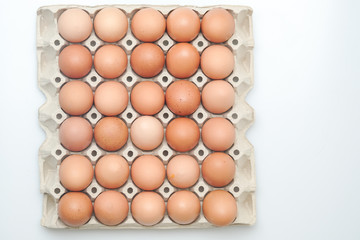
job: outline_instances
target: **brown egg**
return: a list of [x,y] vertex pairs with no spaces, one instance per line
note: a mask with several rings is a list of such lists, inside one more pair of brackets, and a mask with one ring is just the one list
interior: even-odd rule
[[201,207],[199,198],[193,192],[185,190],[181,190],[183,191],[178,191],[172,194],[168,200],[167,205],[167,211],[170,218],[175,222],[179,224],[189,224],[195,221],[199,217]]
[[148,151],[152,150],[156,148],[160,145],[163,140],[164,136],[164,129],[162,124],[157,118],[150,116],[141,116],[134,121],[131,126],[130,131],[130,136],[132,141],[135,146],[143,150]]
[[67,149],[71,151],[75,151],[76,152],[81,151],[88,147],[91,143],[93,136],[93,131],[91,126],[89,122],[85,119],[81,117],[70,117],[63,122],[60,126],[59,131],[59,138],[62,145]]
[[81,42],[87,39],[90,35],[92,31],[93,25],[90,17],[88,13],[81,9],[77,8],[68,9],[61,14],[58,20],[58,30],[61,36],[66,40],[70,42],[77,42],[75,43]]
[[124,195],[119,192],[110,190],[103,192],[95,199],[94,204],[94,212],[95,216],[102,224],[110,226],[114,226],[119,224],[124,221],[128,214],[129,208],[128,202]]
[[222,45],[211,45],[210,47],[206,48],[203,52],[201,56],[201,68],[205,75],[212,79],[223,79],[229,76],[233,70],[235,62],[233,53],[226,47]]
[[204,144],[210,149],[216,151],[224,151],[230,148],[233,144],[235,140],[235,129],[232,123],[228,120],[224,118],[216,117],[217,118],[212,118],[205,122],[202,129],[202,139]]
[[107,151],[116,151],[123,147],[127,141],[128,135],[128,129],[125,123],[120,118],[114,117],[104,117],[97,123],[94,129],[94,137],[97,144],[103,149]]
[[202,96],[202,103],[203,105],[209,112],[217,114],[223,113],[230,109],[234,104],[235,100],[235,93],[233,87],[227,82],[223,80],[214,80],[205,85],[205,87],[203,88],[201,96]]
[[131,24],[131,30],[135,37],[141,41],[146,42],[153,42],[161,38],[165,31],[166,26],[166,22],[164,16],[158,11],[152,8],[144,8],[135,13],[132,19]]
[[189,151],[195,147],[198,143],[200,136],[200,132],[199,128],[196,123],[192,120],[188,118],[176,118],[171,121],[168,125],[166,129],[166,139],[170,147],[176,151],[183,152]]
[[81,191],[88,187],[92,181],[94,173],[93,167],[90,161],[85,156],[81,155],[70,155],[61,162],[59,170],[59,177],[60,181],[65,188],[71,191]]
[[103,83],[97,87],[94,97],[94,103],[97,110],[104,115],[109,116],[113,116],[118,115],[123,112],[126,108],[128,104],[128,94],[127,90],[121,83],[114,81],[109,81]]
[[193,83],[187,80],[178,80],[173,83],[167,88],[166,93],[166,103],[168,107],[171,111],[177,115],[184,116],[194,113],[200,104],[200,92],[197,86]]
[[94,67],[98,74],[105,78],[109,79],[113,79],[118,77],[123,74],[126,69],[128,61],[127,56],[124,50],[120,47],[116,45],[104,45],[97,50],[94,56]]
[[126,15],[120,9],[113,7],[105,7],[97,13],[94,19],[94,29],[97,36],[104,41],[109,42],[116,42],[122,39],[125,35],[127,31],[128,27],[128,21]]
[[196,38],[199,33],[200,29],[200,19],[197,13],[191,9],[186,7],[179,7],[174,10],[168,15],[166,25],[167,23],[167,32],[171,38],[178,42],[189,42]]
[[205,181],[209,184],[215,187],[223,187],[227,185],[234,179],[235,171],[235,164],[233,159],[229,155],[222,152],[214,152],[207,156],[203,162],[201,170],[202,171],[202,175]]
[[71,115],[80,115],[84,114],[89,111],[92,106],[93,102],[93,93],[89,85],[84,82],[76,80],[74,80],[67,83],[60,89],[59,96],[59,103],[61,108],[67,113]]
[[133,50],[131,54],[130,63],[133,71],[142,77],[147,78],[153,77],[160,73],[164,66],[165,61],[165,57],[163,52],[161,48],[155,44],[151,43],[142,43]]
[[235,29],[235,22],[233,17],[230,12],[222,8],[215,8],[208,11],[203,17],[201,24],[201,30],[205,38],[212,42],[219,43],[227,41],[234,33]]
[[60,199],[58,205],[58,214],[63,223],[71,227],[78,227],[87,223],[90,219],[92,215],[93,209],[92,203],[89,197],[85,193],[79,192],[68,192],[63,195]]
[[160,222],[163,218],[165,214],[165,203],[162,197],[158,193],[154,192],[148,192],[144,191],[136,195],[132,202],[131,207],[131,212],[134,219],[140,224],[147,226],[151,226],[156,224]]
[[134,109],[139,113],[143,115],[153,115],[159,112],[163,108],[165,100],[165,95],[162,89],[159,85],[154,82],[148,81],[143,81],[138,84],[132,89],[131,94],[131,103]]
[[200,62],[200,55],[196,48],[192,44],[188,43],[179,43],[171,47],[167,54],[166,59],[166,66],[169,73],[177,78],[187,78],[193,75],[197,70],[199,66]]
[[73,44],[75,45],[70,45],[66,47],[60,52],[58,60],[59,67],[62,73],[66,76],[70,78],[81,78],[87,75],[90,71],[92,67],[92,56],[89,50],[85,47],[81,45]]
[[111,189],[118,188],[125,184],[128,179],[129,175],[129,166],[126,160],[122,156],[114,154],[109,154],[100,158],[97,162],[95,169],[95,174],[97,182],[103,187]]
[[214,190],[207,194],[204,199],[202,207],[205,218],[212,224],[218,226],[223,226],[231,224],[236,218],[237,214],[237,206],[235,198],[228,192],[224,190]]
[[189,155],[177,155],[171,159],[167,166],[167,178],[172,185],[179,188],[188,188],[194,185],[197,181],[200,175],[200,168],[198,163],[195,158]]
[[160,187],[164,181],[165,177],[165,167],[163,163],[160,159],[155,156],[151,155],[142,155],[136,159],[132,165],[131,170],[131,177],[134,183],[140,188],[144,190],[154,190]]

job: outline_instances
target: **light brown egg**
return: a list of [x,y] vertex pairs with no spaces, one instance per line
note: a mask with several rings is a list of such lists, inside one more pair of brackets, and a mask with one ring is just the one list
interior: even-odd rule
[[201,25],[201,30],[205,38],[212,42],[217,43],[225,42],[234,34],[235,28],[235,22],[233,17],[230,12],[222,8],[214,8],[205,13],[202,20]]
[[113,79],[118,77],[123,74],[126,69],[128,61],[127,56],[124,50],[120,47],[116,45],[104,45],[97,50],[94,56],[94,67],[98,74],[105,78],[109,79]]
[[102,224],[110,226],[114,226],[119,224],[124,221],[128,214],[129,208],[128,202],[124,195],[117,191],[110,190],[103,192],[95,199],[94,204],[94,212],[95,216]]
[[201,96],[202,96],[202,103],[203,105],[209,112],[217,114],[223,113],[230,109],[234,104],[235,100],[235,93],[234,89],[231,85],[231,84],[226,81],[222,80],[214,80],[205,85],[205,87],[203,88]]
[[198,163],[195,158],[189,155],[177,155],[171,159],[167,166],[167,178],[172,185],[179,188],[188,188],[194,185],[197,181],[200,175],[200,168]]
[[107,151],[116,151],[123,147],[127,141],[128,135],[128,129],[125,123],[120,118],[114,117],[104,117],[97,123],[94,129],[94,137],[97,144],[103,149]]
[[197,70],[199,66],[200,62],[200,55],[196,48],[192,44],[188,43],[178,43],[171,47],[168,52],[166,58],[166,66],[169,73],[177,78],[187,78],[193,75]]
[[178,42],[189,42],[196,38],[199,33],[200,29],[200,19],[197,13],[191,9],[186,7],[180,7],[170,12],[167,18],[167,31],[170,37],[174,40]]
[[118,188],[125,184],[128,179],[129,175],[129,166],[126,160],[122,156],[114,154],[109,154],[100,158],[97,162],[95,169],[95,174],[97,182],[103,187],[111,189]]
[[139,45],[132,51],[130,61],[131,66],[134,72],[140,76],[146,78],[154,77],[161,72],[164,66],[165,62],[165,58],[164,54],[162,50],[158,45],[151,43],[143,43]]
[[60,199],[58,205],[58,214],[63,223],[71,227],[79,227],[83,225],[89,221],[92,215],[93,209],[92,203],[89,197],[85,193],[79,192],[68,192],[63,195]]
[[136,12],[131,21],[131,30],[135,37],[141,41],[146,42],[153,42],[161,38],[165,31],[166,27],[166,21],[163,15],[158,11],[152,8],[144,8]]
[[81,9],[77,8],[68,9],[61,14],[58,20],[58,30],[61,36],[66,40],[70,42],[77,42],[75,43],[81,42],[87,39],[90,35],[93,29],[93,25],[90,17],[88,13]]
[[188,118],[176,118],[171,121],[168,125],[166,129],[166,140],[170,147],[176,151],[183,152],[189,151],[195,147],[198,143],[200,136],[200,132],[199,128],[196,123],[192,120]]
[[126,15],[120,9],[113,7],[105,7],[97,13],[94,19],[94,29],[97,36],[104,41],[109,42],[116,42],[122,39],[125,35],[127,31],[128,27],[128,23]]
[[156,148],[160,145],[163,140],[164,136],[164,129],[162,124],[157,118],[150,116],[141,116],[134,121],[131,126],[130,131],[130,136],[132,141],[135,146],[143,150],[147,151],[152,150]]
[[218,117],[214,117],[216,118],[212,118],[205,122],[202,129],[202,139],[205,146],[212,150],[217,151],[224,151],[230,148],[233,144],[235,140],[235,129],[232,123],[228,120],[224,118]]
[[204,74],[208,77],[212,79],[224,79],[230,75],[234,68],[235,61],[233,53],[226,47],[222,45],[211,45],[204,50],[201,56],[201,68]]
[[171,111],[177,115],[184,116],[194,113],[200,104],[200,92],[197,86],[193,83],[187,80],[178,80],[173,83],[167,88],[166,93],[166,103],[168,107]]
[[183,191],[178,191],[172,194],[168,200],[167,205],[167,211],[170,218],[175,222],[179,224],[189,224],[195,221],[198,217],[201,209],[200,202],[199,198],[193,192],[185,190],[181,190]]
[[89,146],[92,140],[93,136],[93,131],[91,126],[89,122],[85,119],[81,117],[70,117],[63,122],[60,126],[59,131],[59,138],[62,145],[68,150],[78,152],[83,150]]
[[74,80],[67,83],[60,89],[59,96],[59,103],[61,108],[67,113],[71,115],[80,115],[84,114],[89,111],[92,106],[93,102],[93,94],[92,90],[89,85],[84,82],[76,80]]
[[94,99],[94,103],[97,110],[101,113],[106,116],[113,116],[118,115],[123,112],[126,108],[128,104],[128,94],[127,90],[121,83],[114,81],[109,81],[103,83],[99,85],[95,91]]
[[162,197],[158,193],[154,192],[145,192],[140,193],[136,195],[131,204],[131,212],[134,219],[140,224],[147,226],[151,226],[159,223],[163,218],[165,214],[165,203]]
[[235,163],[233,159],[229,155],[222,152],[214,152],[207,156],[203,162],[201,170],[202,171],[202,175],[205,181],[209,184],[215,187],[223,187],[227,185],[234,179],[235,171]]
[[218,226],[225,226],[230,224],[236,219],[237,215],[237,206],[235,198],[228,192],[224,190],[214,190],[207,194],[204,199],[202,207],[205,218],[212,224]]
[[134,109],[139,113],[143,115],[153,115],[159,112],[163,108],[165,100],[165,96],[164,92],[160,86],[154,82],[148,81],[143,81],[138,84],[132,89],[131,94],[131,103]]
[[81,45],[75,44],[74,45],[70,45],[66,47],[60,52],[58,60],[58,64],[61,71],[64,75],[70,78],[81,78],[87,75],[90,71],[92,67],[92,56],[89,50],[85,47]]
[[142,155],[136,159],[132,165],[131,170],[131,177],[134,183],[140,188],[144,190],[154,190],[160,187],[164,181],[165,177],[165,167],[163,163],[160,159],[155,156],[151,155]]
[[61,162],[59,170],[59,177],[60,181],[65,188],[71,191],[81,191],[88,187],[92,181],[94,173],[93,167],[89,159],[82,155],[70,155]]

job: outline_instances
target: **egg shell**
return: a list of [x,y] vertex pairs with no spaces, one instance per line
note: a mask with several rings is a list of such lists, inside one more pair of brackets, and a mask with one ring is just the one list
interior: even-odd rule
[[131,30],[135,37],[141,41],[146,42],[153,42],[161,38],[165,32],[166,26],[166,21],[163,15],[159,11],[152,8],[144,8],[136,12],[131,21]]
[[230,224],[236,219],[237,215],[237,206],[235,198],[228,191],[222,190],[215,190],[208,193],[204,198],[202,207],[205,218],[211,223],[216,226],[225,226]]
[[108,154],[101,157],[97,162],[95,168],[95,174],[97,182],[104,187],[111,189],[118,188],[125,184],[128,179],[129,175],[129,166],[126,160],[122,156],[114,154]]
[[182,78],[180,79],[188,78],[194,74],[198,69],[200,62],[200,55],[196,48],[192,44],[188,43],[178,43],[170,48],[166,56],[166,67],[170,74],[177,78]]
[[128,129],[125,123],[120,119],[116,117],[104,117],[97,123],[94,129],[94,137],[96,142],[99,146],[105,150],[110,151],[116,151],[123,147],[127,141],[128,135]]
[[132,165],[131,170],[131,177],[134,183],[140,188],[144,190],[154,190],[160,187],[164,181],[165,177],[165,167],[163,163],[160,159],[155,156],[151,155],[142,155],[136,159]]
[[231,84],[226,81],[222,80],[214,80],[205,85],[202,91],[201,98],[202,96],[202,103],[206,110],[210,112],[215,114],[219,114],[223,113],[227,111],[234,105],[235,101],[235,93],[234,89]]
[[171,159],[167,166],[167,178],[172,185],[179,188],[188,188],[192,186],[198,181],[200,174],[200,169],[199,165],[196,160],[196,159],[189,155],[181,154],[183,155],[177,155]]
[[130,61],[131,66],[134,72],[140,76],[146,78],[154,77],[161,72],[164,66],[165,62],[165,56],[162,50],[158,45],[151,43],[143,43],[139,45],[132,51]]
[[202,19],[201,26],[201,30],[206,39],[212,42],[217,43],[221,43],[226,41],[234,34],[235,28],[235,22],[233,17],[230,12],[222,8],[214,8],[205,13]]
[[101,113],[106,116],[113,116],[118,115],[123,112],[126,108],[128,104],[128,94],[127,90],[121,83],[114,81],[109,81],[103,83],[97,87],[95,91],[94,98],[94,103],[97,110]]
[[71,8],[63,12],[60,16],[57,23],[59,33],[66,41],[78,43],[83,41],[87,39],[90,35],[92,31],[93,27],[92,21],[88,13],[81,9],[77,8]]
[[83,150],[89,146],[92,140],[93,136],[93,131],[91,126],[89,122],[85,119],[81,117],[70,117],[63,122],[60,126],[59,131],[59,138],[62,145],[69,150],[72,151],[78,152]]
[[87,75],[90,71],[92,67],[92,56],[89,50],[85,47],[77,44],[73,44],[66,47],[60,52],[58,60],[58,64],[61,71],[64,75],[70,78],[74,78],[76,79],[81,78]]
[[60,199],[58,205],[58,215],[62,222],[71,227],[78,227],[85,224],[90,220],[93,210],[93,206],[91,201],[89,197],[85,193],[79,192],[68,192],[63,195]]
[[235,63],[234,56],[230,49],[222,45],[211,45],[204,50],[201,56],[201,68],[204,74],[208,77],[212,79],[224,79],[230,75],[234,68]]
[[118,77],[124,73],[126,69],[128,61],[127,56],[124,50],[120,46],[109,44],[111,45],[105,45],[99,48],[96,52],[94,56],[94,67],[98,74],[107,79],[113,79]]
[[194,113],[199,106],[201,97],[200,92],[197,86],[193,83],[187,80],[180,80],[174,82],[167,88],[165,98],[166,96],[166,103],[168,107],[171,111],[177,115],[182,116],[186,116]]
[[164,136],[164,131],[163,127],[161,123],[157,118],[150,116],[141,116],[134,121],[131,126],[130,131],[130,136],[132,141],[135,146],[143,150],[147,151],[152,150],[158,147],[162,143]]
[[135,196],[131,204],[131,212],[134,219],[140,224],[147,226],[152,226],[159,223],[163,218],[165,214],[165,203],[162,197],[158,193],[154,192],[145,191],[141,192]]
[[116,191],[111,190],[103,192],[95,199],[94,204],[94,213],[96,218],[103,224],[110,226],[114,226],[119,224],[124,221],[128,214],[129,208],[128,202],[124,195]]
[[59,96],[59,103],[61,108],[67,113],[71,115],[80,115],[84,114],[89,111],[93,104],[93,94],[92,90],[89,85],[84,82],[76,80],[74,80],[67,83],[60,89]]
[[190,151],[192,149],[197,145],[200,138],[200,132],[199,128],[196,123],[192,120],[188,118],[176,118],[171,121],[168,125],[166,129],[166,140],[170,147],[177,151],[182,152]]
[[170,218],[175,222],[179,224],[189,224],[195,221],[198,217],[201,209],[200,202],[199,198],[192,191],[185,190],[175,192],[171,195],[167,202],[167,212]]
[[200,19],[197,13],[190,8],[186,7],[179,7],[170,12],[167,18],[167,32],[172,39],[178,42],[189,42],[196,38],[199,33],[200,29]]
[[207,183],[215,187],[223,187],[229,184],[234,178],[236,169],[234,160],[227,154],[222,152],[214,152],[207,156],[203,162],[201,168],[202,176]]
[[109,42],[116,42],[122,39],[126,34],[128,27],[128,21],[126,16],[124,12],[117,8],[113,7],[105,7],[99,11],[96,15],[94,19],[94,29],[97,36],[104,41]]
[[164,92],[160,86],[154,82],[148,81],[143,81],[138,84],[132,89],[131,94],[131,103],[133,108],[139,113],[143,115],[153,115],[159,112],[163,108],[165,101],[165,96]]
[[92,165],[89,159],[82,155],[70,155],[63,160],[60,165],[59,172],[59,179],[63,186],[67,189],[71,191],[81,191],[88,187],[92,181],[94,174],[94,170]]
[[224,118],[219,117],[215,117],[210,119],[206,121],[202,128],[202,140],[206,147],[212,150],[217,151],[224,151],[230,148],[233,144],[235,140],[235,129],[232,123],[228,120]]

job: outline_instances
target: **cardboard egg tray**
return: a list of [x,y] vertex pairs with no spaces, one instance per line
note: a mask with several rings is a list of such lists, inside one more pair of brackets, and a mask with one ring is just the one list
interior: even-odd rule
[[[88,12],[92,19],[99,10],[107,6],[94,6],[60,5],[58,6],[47,6],[39,8],[37,14],[37,49],[38,71],[38,86],[46,97],[46,101],[39,109],[39,121],[46,134],[46,138],[39,150],[40,184],[40,189],[43,194],[43,210],[41,224],[46,227],[53,228],[68,228],[59,218],[57,212],[57,204],[61,196],[68,191],[62,185],[59,180],[58,172],[61,161],[70,154],[81,154],[87,157],[94,166],[99,158],[108,153],[97,146],[94,139],[89,147],[81,152],[71,152],[63,147],[60,143],[58,134],[61,123],[70,116],[59,107],[58,93],[63,84],[71,80],[61,73],[58,67],[58,54],[66,46],[70,44],[59,35],[57,29],[57,19],[66,9],[76,7],[83,9]],[[197,183],[188,190],[195,192],[201,202],[208,192],[215,189],[224,189],[228,191],[236,198],[238,210],[236,220],[231,224],[253,224],[256,218],[255,205],[255,187],[254,152],[253,147],[246,138],[246,132],[254,120],[254,111],[245,101],[246,95],[253,85],[253,54],[252,9],[244,6],[214,6],[202,7],[188,6],[199,14],[200,18],[210,9],[217,7],[222,7],[230,11],[234,17],[236,26],[234,35],[224,44],[232,50],[235,58],[235,67],[233,72],[226,80],[234,87],[236,95],[235,105],[226,113],[218,115],[209,113],[202,105],[189,117],[197,122],[200,129],[206,120],[213,117],[223,117],[229,119],[234,125],[236,129],[236,139],[234,145],[226,151],[236,162],[236,172],[234,180],[224,188],[215,188],[209,185],[200,177]],[[151,227],[145,227],[136,222],[129,211],[128,217],[119,225],[111,227],[101,224],[93,215],[88,223],[79,228],[85,229],[158,228],[204,228],[213,226],[205,218],[202,213],[194,223],[187,225],[180,225],[172,221],[166,214],[161,222]],[[151,7],[160,11],[166,18],[169,12],[179,6],[112,5],[123,10],[126,14],[129,20],[128,32],[123,39],[115,43],[123,48],[128,56],[129,62],[132,49],[141,42],[131,34],[130,20],[137,10],[143,7]],[[125,146],[115,153],[123,156],[128,162],[130,166],[137,157],[144,154],[154,154],[164,161],[165,166],[174,155],[178,154],[167,145],[165,137],[161,146],[152,151],[142,151],[134,146],[129,137]],[[115,80],[123,83],[129,92],[136,83],[145,80],[134,73],[128,63],[125,73]],[[196,158],[201,168],[201,163],[212,151],[205,147],[200,138],[199,144],[192,150],[183,154],[189,154]],[[132,181],[129,176],[128,182],[116,190],[122,192],[127,198],[130,206],[132,198],[141,191]],[[89,49],[93,56],[97,49],[105,43],[97,37],[93,31],[89,38],[81,43]],[[165,91],[167,87],[175,78],[167,72],[165,66],[160,74],[150,79],[160,84]],[[104,79],[92,68],[91,72],[81,80],[87,82],[94,91]],[[139,115],[132,107],[129,100],[128,106],[125,111],[118,116],[129,126]],[[99,185],[94,177],[92,183],[83,191],[90,196],[92,202],[105,189]],[[198,71],[188,79],[198,86],[201,91],[205,84],[211,80],[204,75],[199,67]],[[167,125],[176,116],[165,106],[156,116],[162,123],[165,129]],[[179,189],[173,187],[166,179],[161,187],[154,191],[161,194],[166,202],[170,195]],[[88,120],[93,127],[103,117],[93,105],[90,111],[82,116]],[[212,44],[204,38],[201,32],[191,43],[196,47],[200,54],[208,46]],[[165,33],[160,40],[154,42],[162,48],[165,54],[175,42]]]

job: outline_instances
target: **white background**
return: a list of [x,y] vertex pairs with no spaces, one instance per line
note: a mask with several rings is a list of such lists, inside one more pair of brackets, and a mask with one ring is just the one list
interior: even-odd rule
[[1,71],[0,88],[0,239],[195,239],[334,239],[360,239],[360,75],[360,2],[355,0],[299,1],[280,0],[234,1],[191,0],[171,1],[139,1],[135,3],[212,5],[221,3],[250,5],[255,10],[253,15],[255,44],[255,86],[246,99],[255,109],[256,121],[248,132],[248,137],[255,147],[257,183],[257,222],[253,227],[242,226],[197,230],[136,230],[105,231],[51,230],[40,226],[42,199],[39,189],[39,177],[37,157],[38,148],[46,136],[38,124],[37,113],[39,107],[46,100],[37,87],[35,33],[37,8],[43,5],[69,3],[95,5],[113,3],[121,4],[126,1],[81,1],[77,0],[55,1],[2,1],[0,8],[0,67]]

